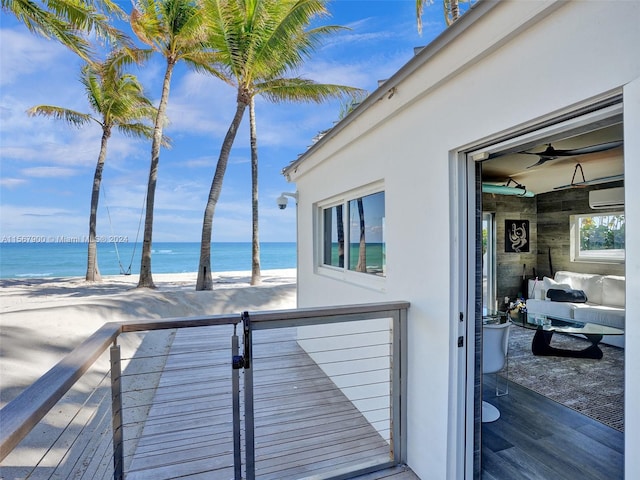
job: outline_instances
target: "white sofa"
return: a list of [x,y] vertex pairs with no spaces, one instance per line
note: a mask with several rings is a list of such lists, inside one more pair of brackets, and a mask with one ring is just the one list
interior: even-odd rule
[[[562,319],[567,318],[586,323],[594,323],[621,329],[625,329],[625,277],[621,276],[578,273],[566,271],[560,271],[555,273],[554,280],[546,277],[541,281],[529,280],[529,298],[526,303],[528,315],[540,314]],[[549,289],[572,290],[582,290],[586,295],[587,303],[560,302],[552,301],[546,296]],[[622,347],[624,346],[624,336],[609,336],[604,337],[603,342]]]

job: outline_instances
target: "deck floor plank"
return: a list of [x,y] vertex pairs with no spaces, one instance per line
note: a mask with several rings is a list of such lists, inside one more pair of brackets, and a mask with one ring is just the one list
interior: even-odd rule
[[[326,473],[350,464],[383,464],[390,461],[390,447],[387,441],[295,341],[295,329],[254,332],[253,366],[256,466],[256,477],[261,480],[286,480]],[[233,477],[233,459],[230,330],[193,328],[177,332],[144,427],[127,475],[128,480],[184,478],[191,480]],[[393,480],[418,479],[406,466],[362,476],[362,480],[392,479]]]

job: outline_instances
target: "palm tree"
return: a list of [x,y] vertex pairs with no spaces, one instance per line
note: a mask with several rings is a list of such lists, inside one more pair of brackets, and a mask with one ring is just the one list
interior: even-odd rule
[[155,120],[151,152],[151,160],[147,191],[145,223],[141,264],[138,287],[155,288],[152,276],[151,259],[154,201],[165,117],[168,101],[172,75],[176,64],[181,60],[196,69],[219,75],[218,71],[213,68],[215,64],[215,54],[206,47],[202,11],[199,4],[192,0],[138,0],[134,5],[130,18],[132,28],[137,37],[154,51],[159,53],[166,59],[166,67],[162,87],[161,96]]
[[112,52],[104,62],[93,62],[85,65],[82,70],[81,81],[84,86],[90,106],[97,116],[60,107],[47,105],[35,106],[27,111],[31,116],[38,115],[56,118],[64,121],[73,126],[82,126],[92,121],[100,125],[102,132],[100,150],[94,176],[91,198],[89,225],[89,234],[86,281],[101,281],[97,258],[96,233],[97,213],[102,175],[107,153],[107,144],[114,126],[125,135],[151,138],[152,128],[141,121],[154,119],[156,110],[144,95],[143,89],[135,76],[123,73],[123,66],[135,60],[139,60],[140,53],[121,49]]
[[[451,26],[460,16],[460,7],[459,5],[460,1],[465,2],[471,2],[471,0],[442,0],[443,2],[444,15],[447,26]],[[422,33],[422,14],[424,5],[433,3],[433,0],[416,0],[416,13],[418,29],[418,33]]]
[[126,16],[114,0],[43,0],[41,5],[32,0],[2,0],[1,4],[3,12],[11,13],[31,31],[47,38],[55,38],[82,58],[88,63],[92,62],[90,43],[80,34],[84,32],[89,33],[93,32],[100,38],[123,45],[128,45],[128,38],[122,33],[109,24],[109,16],[114,15],[122,19]]
[[232,145],[246,108],[250,107],[250,132],[252,163],[252,284],[260,283],[260,270],[258,228],[258,163],[254,103],[255,95],[261,95],[271,102],[295,101],[320,102],[328,99],[362,91],[354,88],[328,84],[319,84],[307,79],[287,76],[312,53],[323,35],[335,32],[340,27],[326,26],[305,30],[313,17],[327,14],[324,0],[248,0],[224,3],[219,0],[205,0],[205,10],[210,14],[209,23],[212,29],[211,44],[220,53],[220,60],[227,68],[237,92],[236,112],[222,145],[204,214],[200,257],[196,290],[207,290],[212,288],[211,266],[211,246],[213,219]]

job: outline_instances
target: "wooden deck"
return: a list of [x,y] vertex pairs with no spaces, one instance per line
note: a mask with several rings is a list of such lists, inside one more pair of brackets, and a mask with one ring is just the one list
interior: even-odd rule
[[[354,465],[368,466],[384,464],[390,460],[390,446],[383,428],[375,429],[295,341],[293,329],[254,332],[253,365],[256,465],[256,478],[263,480],[296,479],[345,471]],[[182,328],[177,332],[140,437],[137,441],[125,443],[125,451],[133,454],[125,460],[127,480],[159,480],[179,477],[189,479],[233,479],[233,443],[230,340],[233,327]],[[406,466],[397,467],[357,477],[362,480],[414,480],[418,478]]]
[[[127,479],[154,479],[171,478],[204,479],[233,478],[232,455],[230,339],[232,328],[216,329],[186,328],[177,333],[166,362],[153,347],[136,350],[140,363],[130,362],[124,397],[127,438],[138,438],[125,443]],[[304,352],[298,348],[291,331],[277,330],[256,335],[254,374],[255,392],[257,479],[298,479],[342,469],[343,463],[385,462],[389,457],[389,446],[383,435],[373,428]],[[624,478],[624,434],[513,383],[507,396],[494,398],[493,375],[487,375],[484,386],[486,399],[500,408],[502,416],[497,422],[483,425],[482,476],[484,480],[503,480],[517,478],[558,479],[581,478],[595,480],[603,478]],[[112,477],[110,394],[106,365],[92,372],[86,380],[99,381],[97,387],[78,383],[79,390],[86,393],[93,390],[98,397],[89,401],[74,391],[67,403],[86,407],[95,413],[78,436],[85,413],[74,417],[72,434],[78,438],[71,442],[63,435],[49,451],[56,458],[37,462],[25,457],[24,463],[12,458],[0,468],[0,478],[86,478],[107,480]],[[419,480],[407,467],[399,466],[354,478],[360,480]],[[24,449],[36,454],[46,450],[49,440],[36,428],[30,435],[43,443],[28,443]],[[151,376],[159,378],[158,389],[145,390]],[[61,405],[51,413],[61,414]],[[146,419],[138,425],[135,419]]]

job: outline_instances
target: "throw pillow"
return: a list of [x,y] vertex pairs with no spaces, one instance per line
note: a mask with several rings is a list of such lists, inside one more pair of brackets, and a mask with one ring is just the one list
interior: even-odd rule
[[587,299],[585,292],[581,290],[575,290],[551,289],[547,291],[547,295],[551,301],[560,302],[585,303]]
[[543,279],[544,289],[548,291],[549,289],[570,290],[572,289],[571,285],[563,283],[559,283],[552,279],[548,277],[544,277]]

